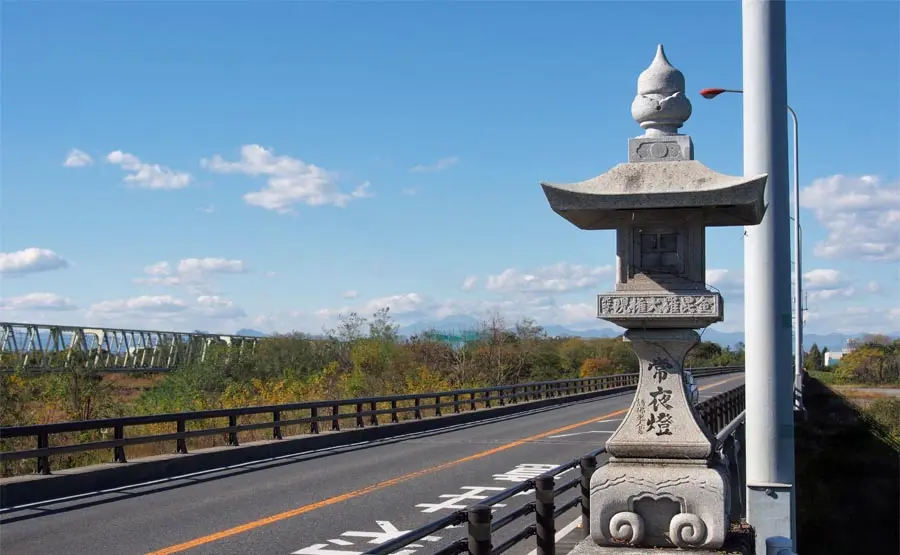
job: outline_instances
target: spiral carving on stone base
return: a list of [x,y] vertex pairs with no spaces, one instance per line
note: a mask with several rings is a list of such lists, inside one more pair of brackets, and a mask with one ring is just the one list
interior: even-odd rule
[[674,516],[671,520],[669,526],[669,537],[674,545],[684,548],[697,546],[703,544],[706,538],[707,532],[707,528],[705,523],[698,515],[690,513],[681,513]]
[[639,514],[632,512],[619,512],[612,516],[609,522],[610,537],[616,541],[634,545],[642,541],[645,534],[645,526],[643,518]]

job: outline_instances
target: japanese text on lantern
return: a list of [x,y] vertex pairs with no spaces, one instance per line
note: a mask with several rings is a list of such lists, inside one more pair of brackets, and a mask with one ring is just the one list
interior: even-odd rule
[[[671,427],[674,423],[672,416],[669,412],[672,408],[671,402],[672,396],[672,390],[663,388],[661,384],[665,381],[673,367],[672,363],[666,357],[657,357],[650,362],[648,369],[657,386],[655,391],[650,391],[649,405],[652,412],[646,420],[646,432],[655,432],[656,436],[672,435]],[[643,414],[640,419],[643,420]]]

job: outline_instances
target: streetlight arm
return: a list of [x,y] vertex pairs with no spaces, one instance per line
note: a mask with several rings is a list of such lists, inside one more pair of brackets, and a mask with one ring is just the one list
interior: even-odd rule
[[[800,226],[800,215],[799,211],[800,201],[799,178],[799,141],[798,137],[799,129],[797,114],[790,105],[786,104],[787,109],[791,116],[793,125],[793,208],[794,238],[795,263],[793,270],[793,288],[795,320],[796,331],[794,335],[794,349],[795,383],[801,394],[800,399],[802,403],[802,380],[801,376],[804,354],[803,350],[802,283],[802,232]],[[724,93],[733,93],[742,94],[744,90],[738,89],[712,88],[701,89],[700,94],[703,98],[712,99]]]

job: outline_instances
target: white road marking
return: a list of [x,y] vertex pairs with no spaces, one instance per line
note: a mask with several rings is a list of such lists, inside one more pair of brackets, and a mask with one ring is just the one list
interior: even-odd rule
[[565,434],[550,436],[549,435],[548,439],[561,438],[575,436],[579,435],[596,433],[605,434],[612,434],[614,431],[607,431],[591,430],[593,431],[588,431]]
[[[564,537],[581,525],[581,519],[579,516],[578,518],[564,527],[560,530],[556,532],[555,537],[555,541],[558,542],[565,538]],[[535,550],[530,551],[527,555],[537,555],[537,549],[533,549]]]
[[[359,537],[374,538],[367,543],[377,544],[381,544],[407,533],[410,530],[398,530],[390,521],[376,521],[376,524],[383,530],[379,532],[348,531],[341,534],[342,536],[353,537]],[[441,538],[433,536],[426,536],[421,540],[431,542],[437,542]],[[421,548],[421,544],[410,544],[406,547],[414,547]]]
[[493,474],[494,480],[516,482],[521,482],[538,476],[558,466],[554,464],[540,464],[524,463],[516,466],[514,469],[502,474]]
[[328,545],[323,543],[319,543],[296,551],[290,555],[360,555],[364,552],[358,551],[352,551],[327,549]]
[[[348,531],[341,534],[341,536],[349,537],[370,538],[368,543],[379,545],[398,537],[410,531],[400,530],[389,521],[376,521],[377,526],[381,528],[381,532],[353,531]],[[361,555],[362,551],[354,551],[330,549],[329,544],[318,543],[294,552],[290,555]],[[410,555],[416,552],[416,548],[423,548],[422,544],[414,543],[407,545],[405,549],[396,551],[393,555]],[[327,541],[340,546],[354,545],[350,541],[339,539],[332,539]],[[426,536],[420,541],[437,542],[442,538],[435,536]]]
[[608,419],[600,420],[596,421],[596,423],[600,423],[617,422],[621,420],[622,419],[617,418],[615,419]]
[[[455,510],[467,508],[467,505],[458,503],[468,500],[480,500],[485,499],[489,496],[480,494],[489,491],[503,491],[505,488],[500,487],[468,486],[460,488],[468,491],[462,494],[443,494],[438,497],[443,498],[449,498],[441,503],[425,503],[417,504],[416,507],[424,507],[423,513],[432,513],[444,509],[450,509]],[[505,507],[505,504],[493,504],[493,508]]]

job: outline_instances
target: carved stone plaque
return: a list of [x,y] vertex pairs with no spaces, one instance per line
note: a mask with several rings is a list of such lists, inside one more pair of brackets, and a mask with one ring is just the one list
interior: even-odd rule
[[717,317],[721,312],[720,296],[716,294],[694,295],[636,295],[610,294],[598,296],[598,317],[631,315],[640,316],[673,316],[677,315]]

